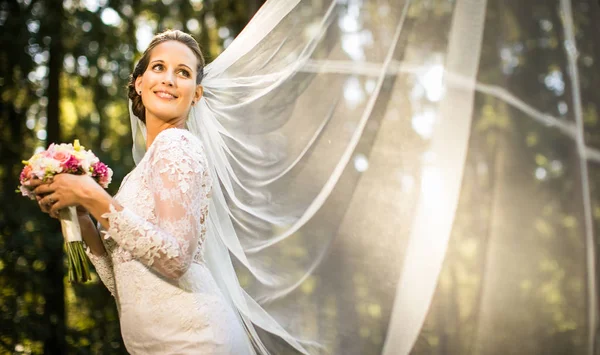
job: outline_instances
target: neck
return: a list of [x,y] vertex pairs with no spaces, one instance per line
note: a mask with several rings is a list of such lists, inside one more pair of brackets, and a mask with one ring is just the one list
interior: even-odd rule
[[184,128],[185,119],[175,119],[171,121],[167,122],[154,117],[146,112],[146,134],[147,132],[146,141],[146,149],[148,149],[156,137],[159,133],[166,129],[173,128]]

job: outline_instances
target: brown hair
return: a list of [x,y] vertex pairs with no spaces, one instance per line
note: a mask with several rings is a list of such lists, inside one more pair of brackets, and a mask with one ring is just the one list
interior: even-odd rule
[[184,32],[177,30],[168,30],[156,35],[152,40],[134,69],[127,86],[129,99],[132,101],[132,108],[133,114],[145,123],[145,109],[140,95],[136,92],[135,83],[137,78],[145,72],[149,64],[151,52],[159,44],[169,41],[177,41],[184,44],[193,51],[198,61],[197,71],[196,84],[200,84],[204,75],[204,70],[205,63],[204,58],[197,42],[192,36]]

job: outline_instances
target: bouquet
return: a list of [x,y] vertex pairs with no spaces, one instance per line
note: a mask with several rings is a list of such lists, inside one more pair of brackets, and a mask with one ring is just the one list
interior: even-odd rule
[[[25,183],[31,179],[38,178],[45,182],[57,174],[66,173],[80,175],[88,174],[103,187],[107,188],[112,179],[112,170],[98,159],[90,150],[85,150],[76,139],[73,144],[51,144],[47,150],[35,154],[28,160],[23,162],[25,166],[20,175],[20,184],[18,192],[27,197],[35,200],[35,194]],[[84,251],[77,211],[75,205],[58,211],[68,259],[69,282],[84,282],[90,280],[88,261]]]

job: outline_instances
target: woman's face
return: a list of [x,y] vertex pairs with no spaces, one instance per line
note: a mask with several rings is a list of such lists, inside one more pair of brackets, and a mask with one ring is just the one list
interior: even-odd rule
[[197,102],[202,94],[202,86],[196,85],[197,67],[197,59],[191,49],[181,42],[175,41],[167,41],[158,45],[151,51],[149,63],[145,72],[135,80],[136,92],[141,93],[142,101],[146,109],[146,120],[153,118],[172,123],[179,120],[185,120],[193,101]]

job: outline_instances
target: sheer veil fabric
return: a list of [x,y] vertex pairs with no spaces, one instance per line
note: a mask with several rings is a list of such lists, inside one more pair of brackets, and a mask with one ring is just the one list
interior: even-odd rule
[[[486,19],[489,9],[503,6],[500,0],[461,0],[442,2],[399,0],[268,0],[240,34],[205,70],[204,96],[191,110],[186,127],[204,143],[214,184],[204,256],[221,289],[238,312],[259,353],[285,353],[283,349],[305,353],[363,354],[363,349],[377,349],[385,354],[409,354],[419,337],[438,288],[439,279],[466,193],[472,141],[477,140],[473,125],[479,114],[476,98],[495,98],[532,122],[552,120],[504,88],[502,80],[481,82],[478,77],[486,41],[484,31],[494,31],[498,25]],[[140,161],[145,151],[145,126],[131,113],[134,161]],[[555,128],[564,132],[577,132],[577,123],[564,124],[555,119]],[[573,133],[570,141],[583,153],[589,148]],[[569,0],[560,2],[568,15]],[[277,336],[268,341],[265,332]],[[583,242],[590,243],[590,230]],[[439,15],[440,22],[429,19]],[[565,20],[565,29],[573,24]]]

